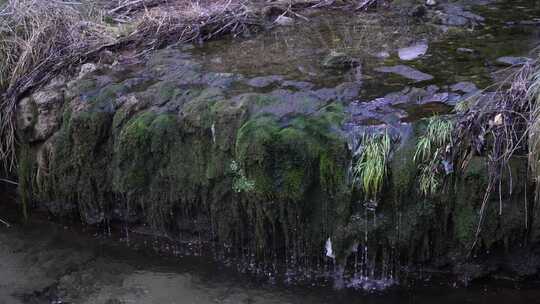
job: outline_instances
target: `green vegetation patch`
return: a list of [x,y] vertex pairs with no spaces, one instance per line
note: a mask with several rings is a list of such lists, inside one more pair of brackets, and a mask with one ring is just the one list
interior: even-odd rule
[[344,140],[336,131],[343,117],[343,108],[338,105],[331,105],[312,116],[300,115],[285,122],[280,121],[276,116],[269,114],[259,115],[246,122],[238,132],[236,147],[237,160],[245,170],[248,177],[255,180],[255,191],[259,194],[266,197],[276,197],[284,200],[299,201],[305,197],[309,188],[319,184],[329,192],[335,191],[336,187],[344,182],[345,172],[345,160],[348,154]]

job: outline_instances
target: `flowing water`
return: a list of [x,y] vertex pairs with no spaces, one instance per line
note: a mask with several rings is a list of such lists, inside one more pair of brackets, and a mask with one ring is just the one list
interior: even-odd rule
[[[448,95],[438,100],[442,91],[452,91],[451,86],[462,83],[455,91],[471,93],[477,88],[485,88],[503,75],[496,59],[505,56],[529,56],[531,51],[540,41],[540,7],[533,1],[509,1],[474,9],[485,18],[486,26],[459,30],[430,26],[388,13],[362,14],[327,13],[323,15],[313,12],[306,15],[308,19],[293,26],[280,27],[248,38],[215,41],[188,50],[208,71],[242,75],[241,81],[236,82],[228,93],[320,90],[353,82],[361,87],[350,109],[352,129],[372,125],[388,124],[398,126],[402,133],[417,119],[437,113],[450,111],[455,102],[450,102]],[[103,233],[103,228],[96,232],[70,225],[51,224],[41,221],[28,226],[0,227],[0,303],[271,303],[441,303],[540,303],[539,281],[520,284],[504,280],[500,282],[477,282],[470,287],[439,282],[436,274],[427,274],[421,282],[412,280],[405,286],[392,287],[385,291],[368,292],[351,289],[335,291],[331,282],[323,280],[314,286],[310,283],[288,284],[269,275],[260,277],[241,273],[235,268],[214,260],[212,252],[200,252],[195,256],[175,257],[161,256],[151,249],[169,245],[153,243],[159,241],[150,239],[136,251],[127,245],[128,236]],[[344,53],[350,66],[335,68],[324,64],[324,58],[333,53]],[[423,90],[418,99],[429,97],[427,102],[407,103],[395,102],[406,95],[409,101],[417,88]],[[385,68],[404,73],[407,77],[385,72]],[[514,6],[521,4],[512,14],[506,13],[510,4]],[[379,289],[369,287],[369,281],[361,281],[362,289]],[[331,257],[331,240],[325,249]]]

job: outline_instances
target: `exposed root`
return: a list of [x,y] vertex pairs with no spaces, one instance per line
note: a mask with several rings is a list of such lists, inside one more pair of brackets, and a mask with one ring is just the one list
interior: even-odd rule
[[18,185],[18,183],[14,181],[6,179],[4,179],[0,178],[0,182],[7,183],[13,185]]
[[0,218],[0,223],[4,224],[7,228],[10,228],[11,226],[8,222],[3,220]]

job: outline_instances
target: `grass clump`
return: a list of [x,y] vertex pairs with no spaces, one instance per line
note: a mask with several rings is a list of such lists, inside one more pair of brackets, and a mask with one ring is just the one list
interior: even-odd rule
[[455,127],[451,121],[439,116],[434,116],[429,118],[425,134],[418,140],[416,151],[414,157],[414,161],[420,164],[419,189],[422,194],[426,196],[430,196],[436,194],[442,184],[442,180],[446,174],[453,172],[452,163],[449,159],[452,148],[452,133]]
[[79,63],[92,52],[111,42],[112,38],[110,33],[98,20],[82,14],[73,6],[60,1],[16,0],[8,0],[0,10],[0,66],[0,92],[5,92],[0,98],[0,160],[11,169],[15,160],[15,125],[13,115],[16,109],[16,103],[22,95],[26,94],[30,90],[45,83],[51,79],[58,73],[70,66]]
[[387,166],[391,148],[391,140],[389,135],[386,131],[385,133],[376,135],[374,134],[364,135],[362,142],[363,142],[363,147],[361,155],[353,169],[354,176],[353,180],[355,184],[359,184],[365,196],[366,200],[372,200],[376,202],[379,194],[381,192],[387,172]]

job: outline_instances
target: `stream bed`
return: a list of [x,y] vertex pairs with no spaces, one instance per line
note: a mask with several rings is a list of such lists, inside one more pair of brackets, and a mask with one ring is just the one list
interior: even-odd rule
[[11,304],[23,303],[44,304],[76,303],[87,304],[153,303],[166,304],[278,304],[322,303],[349,304],[388,304],[401,303],[419,304],[488,303],[492,304],[513,303],[538,303],[540,297],[539,282],[520,283],[507,281],[495,282],[478,282],[466,288],[454,286],[432,280],[413,282],[409,285],[378,292],[366,292],[350,290],[337,291],[328,286],[290,285],[270,282],[239,273],[207,257],[188,257],[176,258],[160,256],[151,251],[135,250],[114,239],[82,232],[67,226],[42,222],[34,222],[31,227],[16,225],[10,228],[0,227],[0,303]]

